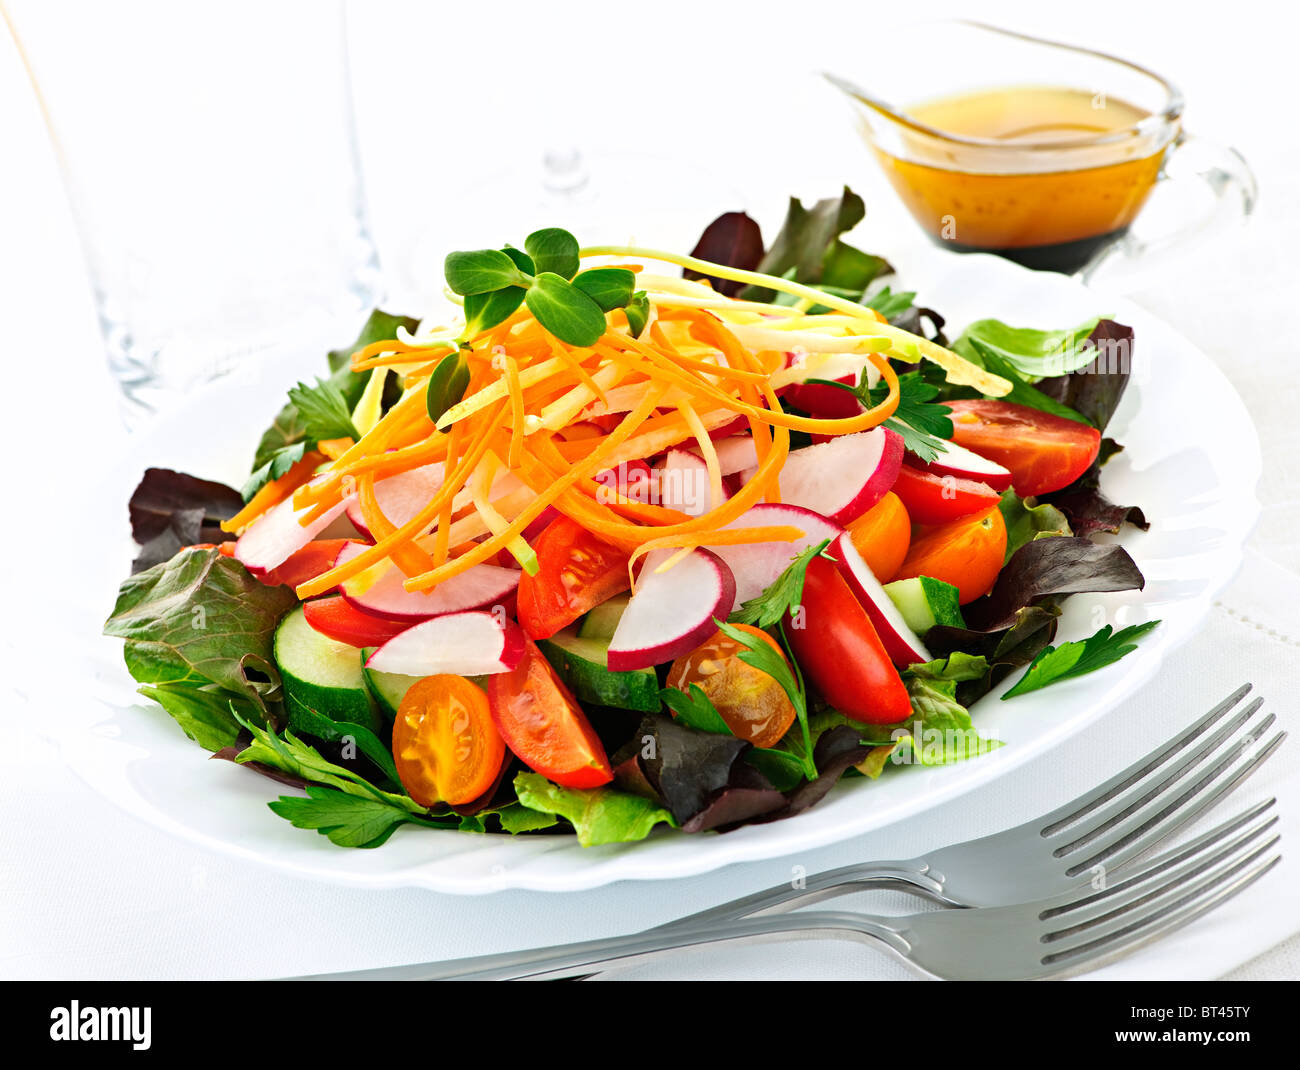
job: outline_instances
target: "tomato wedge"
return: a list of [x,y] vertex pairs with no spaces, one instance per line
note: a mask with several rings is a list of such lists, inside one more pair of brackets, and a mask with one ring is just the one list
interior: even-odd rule
[[912,522],[922,524],[940,524],[985,510],[999,502],[999,494],[985,483],[926,471],[904,464],[892,490],[902,501]]
[[800,618],[786,619],[786,634],[800,667],[830,704],[845,715],[867,723],[890,724],[905,720],[911,712],[910,697],[866,612],[832,561],[814,556],[807,569]]
[[1101,432],[1094,427],[1018,404],[1002,401],[973,399],[947,402],[953,413],[953,441],[1012,471],[1014,489],[1021,497],[1047,493],[1067,486],[1085,472],[1098,456]]
[[[675,660],[668,672],[667,685],[689,693],[692,683],[700,687],[734,734],[760,748],[771,748],[783,737],[795,719],[796,711],[785,691],[773,677],[745,663],[737,655],[747,648],[718,630],[714,636],[689,653]],[[784,660],[785,655],[778,643],[763,630],[739,623],[735,627],[775,650]]]
[[607,783],[614,777],[604,748],[583,711],[531,639],[526,639],[523,658],[514,670],[489,676],[488,699],[492,719],[509,749],[532,769],[559,785],[574,788],[591,788]]
[[354,608],[341,595],[307,601],[303,605],[305,619],[312,628],[331,639],[358,647],[379,646],[413,625],[413,621],[394,621],[364,613]]
[[548,638],[595,606],[630,588],[628,572],[629,554],[598,538],[569,517],[561,515],[545,529],[533,544],[538,563],[537,575],[522,574],[518,590],[518,619],[525,632],[534,639]]
[[966,604],[988,592],[992,587],[1003,565],[1007,543],[1007,532],[1001,511],[995,507],[975,517],[961,519],[920,534],[914,540],[896,579],[926,576],[952,584],[959,588],[959,603]]
[[911,523],[908,511],[897,494],[891,491],[864,514],[847,525],[850,540],[880,583],[890,582],[905,558],[911,541]]
[[353,540],[343,539],[314,540],[296,552],[275,568],[265,572],[259,578],[266,586],[287,585],[294,588],[333,568],[340,551]]
[[399,706],[393,727],[392,750],[399,778],[411,798],[425,807],[441,802],[454,806],[469,804],[491,788],[506,758],[506,746],[491,718],[488,699],[483,691],[463,677],[454,675],[435,675],[417,681],[407,691]]

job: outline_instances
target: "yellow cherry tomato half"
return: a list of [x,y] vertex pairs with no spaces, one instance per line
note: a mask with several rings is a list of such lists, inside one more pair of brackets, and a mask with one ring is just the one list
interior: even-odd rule
[[420,680],[409,688],[399,705],[392,735],[393,754],[401,783],[413,800],[426,807],[441,802],[454,806],[469,804],[489,790],[499,774],[506,755],[505,743],[492,720],[486,693],[462,676],[437,674]]
[[[738,656],[746,648],[718,630],[714,636],[689,653],[675,660],[669,669],[667,685],[689,693],[692,684],[698,684],[735,735],[761,748],[771,747],[783,737],[796,716],[795,710],[784,690],[773,677],[742,661]],[[759,642],[764,642],[784,658],[781,648],[767,633],[753,626],[741,624],[735,626]]]

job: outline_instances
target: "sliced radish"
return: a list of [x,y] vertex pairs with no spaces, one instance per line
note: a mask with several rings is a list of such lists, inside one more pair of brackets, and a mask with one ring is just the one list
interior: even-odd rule
[[715,618],[725,620],[735,605],[736,586],[730,569],[717,555],[703,548],[695,548],[664,573],[654,571],[677,551],[669,549],[655,550],[647,555],[634,593],[620,619],[608,648],[607,665],[611,671],[628,671],[645,668],[670,660],[693,649],[717,631]]
[[[860,516],[878,502],[893,486],[901,466],[904,449],[902,437],[888,428],[877,427],[865,432],[839,436],[827,442],[802,448],[790,453],[780,474],[779,481],[782,501],[810,509],[839,524],[846,524]],[[746,481],[753,476],[753,470],[746,470]]]
[[899,667],[932,660],[932,656],[919,638],[905,622],[901,614],[846,533],[833,542],[830,552],[836,559],[838,568],[870,618],[891,660]]
[[734,436],[715,443],[715,450],[723,475],[729,475],[755,468],[758,463],[756,450],[752,436]]
[[[376,482],[374,489],[375,497],[381,511],[395,526],[400,527],[409,521],[431,500],[443,483],[444,467],[442,463],[435,463],[409,470]],[[367,537],[373,539],[373,533],[368,530],[358,500],[351,496],[347,510],[348,516],[359,531]]]
[[763,503],[752,507],[725,527],[732,529],[779,526],[793,526],[804,531],[804,536],[791,542],[767,542],[714,547],[713,552],[724,561],[731,570],[735,581],[737,606],[759,595],[773,583],[798,555],[809,547],[828,539],[834,542],[843,532],[843,528],[811,510],[792,505]]
[[252,523],[236,543],[233,556],[256,574],[274,569],[324,532],[346,511],[347,499],[342,500],[305,527],[300,521],[314,508],[310,505],[299,510],[294,510],[292,495],[273,507]]
[[[855,416],[864,410],[858,400],[848,391],[818,383],[810,384],[795,380],[778,390],[778,394],[800,409],[816,417],[837,419]],[[802,366],[794,353],[786,353],[786,366],[789,370],[806,368],[804,378],[821,379],[852,386],[859,382],[863,369],[867,370],[869,384],[878,379],[878,373],[865,354],[837,353],[804,356]]]
[[[368,571],[343,582],[339,592],[347,602],[361,612],[391,620],[421,621],[436,616],[502,604],[515,592],[520,576],[519,570],[488,564],[479,564],[445,581],[430,591],[407,591],[404,586],[405,575],[391,564],[371,583]],[[363,553],[368,547],[354,543],[342,550],[335,564],[341,564]]]
[[422,677],[439,674],[452,674],[466,676],[489,675],[513,670],[522,659],[525,649],[525,637],[518,624],[497,614],[484,611],[472,611],[439,616],[408,628],[375,650],[365,665],[375,671]]
[[748,426],[748,419],[741,414],[730,421],[715,428],[709,429],[709,437],[715,441],[738,435],[744,432]]
[[701,516],[712,508],[710,481],[707,465],[697,454],[680,448],[672,448],[668,452],[663,463],[656,471],[659,505],[679,510],[692,516]]
[[912,455],[908,455],[907,462],[932,473],[983,482],[999,493],[1012,485],[1012,472],[1003,466],[949,440],[944,445],[944,451],[933,461],[925,464]]

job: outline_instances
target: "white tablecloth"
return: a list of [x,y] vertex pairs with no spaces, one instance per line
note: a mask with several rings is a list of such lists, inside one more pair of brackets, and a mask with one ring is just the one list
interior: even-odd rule
[[[59,562],[41,557],[40,523],[84,524],[88,554],[105,528],[102,518],[76,515],[76,478],[89,453],[111,451],[122,438],[56,169],[8,41],[0,41],[0,141],[6,156],[0,210],[0,315],[10,365],[3,422],[11,449],[2,565],[8,598],[0,632],[6,677],[26,698],[4,700],[9,745],[0,749],[0,975],[10,977],[267,977],[468,954],[631,931],[789,877],[786,859],[665,884],[625,884],[571,896],[514,892],[467,899],[415,891],[363,892],[297,880],[180,843],[119,814],[70,776],[26,725],[59,714],[58,681],[23,674],[32,646],[51,637],[25,634],[19,597],[39,597],[40,581],[59,584]],[[1246,3],[1208,32],[1204,21],[1105,2],[1089,8],[1087,43],[1116,46],[1100,28],[1120,24],[1124,51],[1181,81],[1190,100],[1189,125],[1235,141],[1259,171],[1264,196],[1253,224],[1192,254],[1134,296],[1198,342],[1226,370],[1256,418],[1264,445],[1263,514],[1245,570],[1214,607],[1203,633],[1175,656],[1142,692],[1071,742],[1070,755],[1050,754],[938,813],[918,818],[909,838],[939,844],[990,832],[1063,802],[1120,767],[1247,677],[1255,682],[1284,722],[1295,725],[1300,665],[1300,431],[1297,362],[1288,322],[1298,277],[1291,260],[1300,236],[1295,142],[1277,135],[1259,102],[1287,97],[1287,33],[1258,34],[1265,8]],[[801,48],[794,56],[774,28],[790,17],[789,5],[753,6],[745,24],[701,7],[668,3],[619,41],[633,52],[623,76],[657,80],[655,93],[591,102],[592,119],[574,126],[584,145],[611,145],[631,128],[614,123],[630,107],[647,109],[646,132],[735,183],[769,219],[787,192],[821,196],[845,180],[870,190],[873,213],[896,212],[847,129],[847,115],[808,72],[863,63],[873,36],[860,4],[800,8]],[[472,119],[430,101],[427,73],[384,60],[392,41],[450,39],[466,31],[444,7],[368,6],[353,16],[359,120],[376,227],[388,262],[399,262],[412,221],[437,219],[439,169],[417,166],[422,143],[472,144]],[[1300,913],[1295,870],[1275,873],[1220,912],[1112,970],[1112,974],[1155,977],[1294,977],[1300,974]],[[858,947],[797,944],[683,960],[654,970],[656,976],[900,977],[902,969]],[[1297,836],[1297,746],[1292,742],[1237,794],[1236,806],[1278,793],[1290,840]],[[1076,36],[1077,12],[1019,3],[980,16],[1056,36]],[[887,831],[799,859],[810,869],[899,854],[901,836]],[[669,48],[690,12],[693,65],[670,71],[640,60]],[[514,33],[494,46],[503,71],[535,33],[522,9]],[[18,367],[43,369],[67,390],[22,394]],[[700,51],[697,41],[728,33],[726,56]],[[400,168],[388,148],[401,137],[417,162]],[[526,150],[555,134],[521,127],[516,136]],[[502,108],[521,99],[508,74],[497,88]],[[782,113],[805,127],[802,137],[777,136]],[[1224,79],[1222,72],[1247,58],[1251,79]],[[442,62],[455,62],[456,49],[433,46]],[[750,84],[747,105],[725,94]],[[667,123],[675,108],[690,109],[691,119]]]

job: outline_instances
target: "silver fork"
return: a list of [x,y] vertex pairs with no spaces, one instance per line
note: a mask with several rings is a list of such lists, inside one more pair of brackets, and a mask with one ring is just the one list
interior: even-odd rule
[[938,849],[914,860],[857,863],[809,876],[796,887],[790,881],[664,924],[660,930],[791,910],[834,896],[875,888],[891,888],[920,894],[948,907],[990,907],[1016,904],[1064,894],[1135,859],[1212,807],[1263,763],[1284,740],[1286,732],[1275,732],[1264,744],[1259,741],[1275,721],[1275,714],[1255,718],[1264,700],[1259,697],[1229,715],[1252,688],[1246,683],[1181,733],[1106,782],[1060,808],[1005,831]]
[[631,964],[659,954],[726,942],[754,943],[774,939],[851,939],[882,947],[926,974],[939,978],[981,980],[1032,979],[1086,970],[1122,955],[1202,915],[1246,888],[1280,861],[1278,834],[1267,835],[1277,821],[1271,800],[1231,820],[1185,846],[1171,850],[1119,882],[1094,891],[1087,887],[1040,902],[885,917],[843,910],[726,919],[718,923],[655,929],[629,936],[468,959],[329,975],[334,978],[408,980],[473,980],[546,979],[579,976]]

